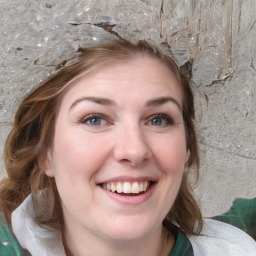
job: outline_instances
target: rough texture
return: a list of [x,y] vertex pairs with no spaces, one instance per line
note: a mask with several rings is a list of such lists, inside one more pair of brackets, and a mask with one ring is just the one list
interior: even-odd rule
[[[120,0],[16,0],[0,0],[0,77],[0,152],[2,156],[5,140],[11,125],[17,105],[27,92],[50,74],[55,71],[56,65],[75,53],[79,48],[114,38],[119,36],[134,41],[141,39],[150,39],[162,45],[176,60],[179,65],[192,63],[192,75],[200,92],[197,91],[198,130],[202,137],[200,145],[202,154],[201,177],[200,185],[196,190],[196,195],[201,202],[203,213],[207,216],[223,212],[228,208],[235,197],[256,197],[256,188],[255,184],[256,176],[256,101],[255,96],[256,84],[256,17],[256,0],[214,0],[210,1],[198,0],[138,0],[132,1]],[[0,162],[1,176],[5,175],[3,161]]]

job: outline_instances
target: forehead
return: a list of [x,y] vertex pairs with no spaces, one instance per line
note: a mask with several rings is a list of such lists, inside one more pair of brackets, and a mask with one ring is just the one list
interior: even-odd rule
[[141,96],[159,94],[159,96],[175,96],[178,102],[182,105],[182,88],[177,78],[168,66],[160,60],[158,58],[146,55],[138,54],[137,56],[126,58],[126,59],[110,61],[100,65],[95,68],[88,73],[82,76],[71,83],[65,91],[63,100],[69,98],[77,97],[81,94],[85,93],[88,96],[101,96],[112,97],[113,95],[117,96],[123,94],[127,96],[132,93],[136,93]]

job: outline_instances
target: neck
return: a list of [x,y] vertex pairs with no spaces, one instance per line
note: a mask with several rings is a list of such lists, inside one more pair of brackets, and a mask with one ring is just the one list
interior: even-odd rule
[[121,240],[116,241],[112,241],[108,239],[100,239],[90,236],[71,235],[67,230],[65,230],[63,239],[66,252],[67,256],[81,256],[85,255],[92,256],[103,256],[101,255],[110,256],[135,256],[133,255],[142,256],[146,255],[149,256],[168,256],[174,244],[174,236],[170,233],[162,226],[157,232],[142,239],[125,241]]

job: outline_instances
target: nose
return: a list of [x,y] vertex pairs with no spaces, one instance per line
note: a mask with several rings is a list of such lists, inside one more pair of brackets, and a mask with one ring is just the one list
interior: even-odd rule
[[132,166],[137,166],[149,159],[152,154],[150,149],[146,138],[141,130],[138,126],[134,127],[127,127],[123,129],[120,130],[115,139],[116,141],[114,151],[114,155],[115,159],[119,162],[126,163]]

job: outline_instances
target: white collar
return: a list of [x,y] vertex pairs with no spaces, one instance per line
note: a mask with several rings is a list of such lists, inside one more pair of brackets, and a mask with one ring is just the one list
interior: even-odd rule
[[220,256],[256,256],[256,244],[252,237],[251,237],[241,230],[235,227],[225,223],[215,220],[205,219],[202,231],[199,236],[192,236],[188,237],[192,245],[195,256],[217,255]]
[[[230,225],[218,221],[205,219],[202,232],[199,236],[190,236],[189,239],[193,248],[195,256],[215,255],[222,256],[232,255],[233,256],[240,256],[244,255],[249,256],[256,256],[256,244],[254,240],[241,230]],[[22,247],[30,252],[34,256],[66,256],[60,235],[51,231],[46,230],[35,223],[34,218],[33,204],[31,195],[30,194],[12,214],[12,228],[15,235]]]
[[39,226],[34,220],[34,213],[33,206],[32,197],[30,194],[22,203],[12,214],[11,218],[12,222],[12,228],[14,233],[20,244],[23,248],[28,250],[33,256],[66,256],[62,242],[61,236],[57,233],[45,229]]

